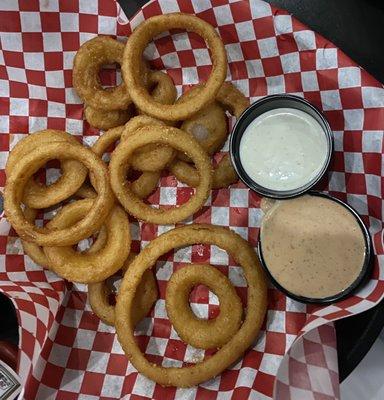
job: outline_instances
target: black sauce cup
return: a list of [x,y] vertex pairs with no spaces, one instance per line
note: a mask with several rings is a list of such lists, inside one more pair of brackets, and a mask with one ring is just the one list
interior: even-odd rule
[[[267,96],[257,101],[244,111],[238,120],[232,131],[230,141],[229,147],[232,163],[240,179],[252,190],[263,196],[276,199],[284,199],[298,196],[306,192],[319,182],[326,172],[328,168],[331,158],[333,149],[333,138],[332,131],[327,120],[317,108],[303,98],[294,95],[286,94],[279,94]],[[241,139],[247,127],[255,118],[268,111],[279,108],[293,108],[304,112],[308,114],[318,122],[322,128],[327,140],[327,154],[325,162],[319,173],[310,181],[305,185],[292,190],[278,191],[266,188],[260,185],[251,178],[249,176],[243,168],[239,152]]]
[[259,232],[258,247],[258,253],[261,264],[269,279],[275,287],[292,299],[305,303],[328,304],[342,300],[349,296],[358,288],[366,282],[370,278],[372,270],[372,256],[373,252],[372,241],[368,230],[359,215],[352,207],[340,200],[334,197],[324,193],[315,191],[310,191],[308,195],[323,197],[333,201],[339,204],[348,210],[354,217],[358,223],[362,231],[365,242],[365,258],[360,273],[357,278],[353,281],[351,285],[342,291],[332,296],[321,298],[313,298],[300,296],[293,293],[278,283],[277,281],[270,272],[263,256],[261,236],[261,228]]

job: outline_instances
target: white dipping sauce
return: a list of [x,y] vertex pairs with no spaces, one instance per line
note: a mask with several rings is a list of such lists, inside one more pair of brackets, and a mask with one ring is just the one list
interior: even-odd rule
[[327,159],[328,147],[327,138],[320,124],[310,115],[302,111],[291,108],[277,108],[264,113],[253,120],[245,130],[241,139],[239,153],[242,166],[250,178],[256,183],[268,189],[282,191],[297,189],[309,183],[319,174]]

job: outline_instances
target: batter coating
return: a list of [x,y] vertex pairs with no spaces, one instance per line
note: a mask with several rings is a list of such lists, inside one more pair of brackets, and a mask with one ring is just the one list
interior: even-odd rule
[[[180,269],[173,274],[167,284],[166,295],[166,307],[168,316],[176,331],[183,341],[197,348],[207,349],[216,348],[220,348],[232,338],[238,330],[241,324],[243,312],[241,301],[234,287],[228,278],[213,266],[205,264],[192,264],[187,267]],[[220,304],[220,313],[216,318],[207,320],[199,318],[192,311],[189,304],[189,298],[192,288],[200,284],[205,285],[218,296]]]
[[[191,387],[219,375],[225,369],[241,357],[258,335],[265,315],[267,304],[267,285],[257,256],[250,244],[235,233],[225,228],[203,224],[193,224],[174,229],[161,235],[149,243],[134,260],[123,279],[116,305],[116,329],[119,340],[127,357],[136,369],[147,377],[164,386]],[[160,366],[148,361],[139,348],[133,332],[132,315],[134,300],[134,295],[145,271],[153,267],[159,257],[176,247],[185,247],[196,243],[213,244],[227,251],[243,269],[248,286],[247,307],[244,321],[237,333],[219,350],[214,355],[195,365],[181,368]]]

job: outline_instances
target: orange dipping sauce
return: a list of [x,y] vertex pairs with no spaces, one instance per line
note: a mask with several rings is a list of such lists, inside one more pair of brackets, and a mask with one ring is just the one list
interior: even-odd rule
[[366,258],[367,245],[364,232],[357,219],[347,208],[333,200],[319,196],[306,195],[291,200],[277,201],[268,209],[262,222],[260,235],[262,258],[273,278],[284,288],[294,295],[314,299],[321,299],[337,295],[351,286],[361,274]]

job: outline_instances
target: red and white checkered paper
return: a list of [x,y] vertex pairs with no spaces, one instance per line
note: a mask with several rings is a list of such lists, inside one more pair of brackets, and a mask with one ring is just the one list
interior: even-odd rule
[[[83,107],[72,86],[73,57],[82,43],[98,34],[111,35],[122,40],[143,20],[157,14],[179,11],[196,14],[216,27],[226,46],[229,63],[228,78],[253,101],[271,93],[293,93],[304,97],[324,112],[334,132],[335,150],[329,174],[318,187],[351,204],[359,213],[369,227],[375,244],[375,261],[372,279],[353,297],[328,307],[305,306],[286,297],[270,286],[268,313],[260,336],[245,356],[215,379],[190,389],[163,388],[142,376],[128,362],[117,340],[114,328],[106,326],[92,313],[87,302],[86,286],[68,284],[51,272],[43,270],[24,255],[19,239],[3,216],[0,222],[0,290],[13,299],[20,323],[20,352],[18,370],[23,382],[24,399],[231,399],[333,399],[339,397],[336,345],[333,321],[365,310],[375,305],[384,294],[384,253],[382,235],[384,88],[331,43],[286,13],[259,0],[245,1],[211,0],[151,1],[129,22],[117,4],[111,0],[38,1],[32,0],[1,0],[0,7],[0,182],[2,188],[5,182],[4,166],[9,152],[17,142],[31,132],[47,128],[63,129],[82,138],[84,144],[92,144],[100,134],[81,119]],[[229,276],[244,300],[246,293],[246,285],[240,268],[219,248],[198,245],[175,252],[159,260],[156,270],[160,296],[153,311],[138,327],[139,342],[151,360],[167,366],[200,360],[205,353],[182,343],[167,319],[164,303],[165,285],[174,269],[187,262],[211,262]],[[203,41],[193,35],[179,34],[160,38],[148,47],[146,54],[157,68],[165,69],[175,82],[179,93],[187,86],[206,79],[210,71],[209,54]],[[215,190],[203,209],[186,223],[194,221],[227,226],[255,245],[261,218],[260,198],[239,183],[228,189]],[[150,199],[153,204],[173,204],[185,201],[192,191],[171,177],[163,177],[158,191]],[[218,299],[202,286],[194,290],[192,307],[199,316],[214,316],[218,311]],[[171,227],[132,222],[135,251]]]

